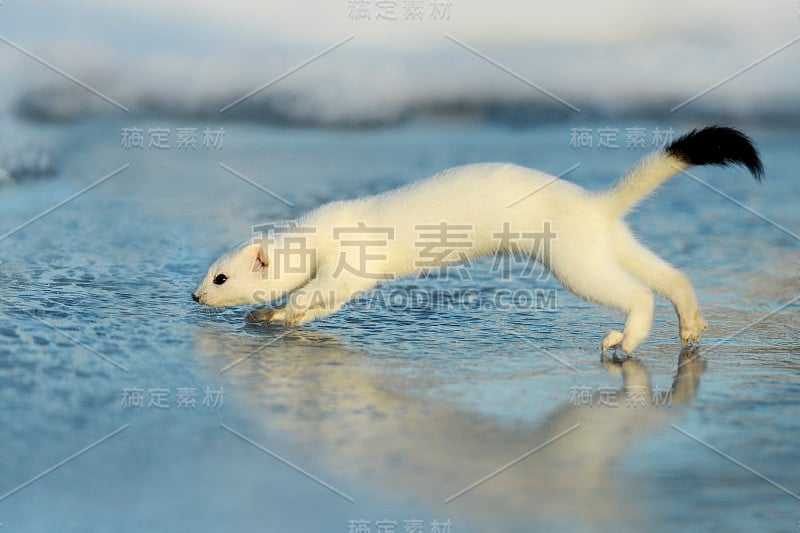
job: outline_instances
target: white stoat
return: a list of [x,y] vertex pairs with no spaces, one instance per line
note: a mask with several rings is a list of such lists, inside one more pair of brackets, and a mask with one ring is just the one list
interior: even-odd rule
[[[336,312],[350,299],[374,287],[379,281],[401,277],[429,268],[493,254],[511,252],[528,254],[548,268],[564,286],[584,299],[624,311],[628,315],[623,331],[612,330],[602,339],[601,348],[621,347],[628,355],[647,337],[652,323],[655,291],[673,302],[680,322],[680,339],[686,344],[696,340],[707,327],[699,311],[696,295],[686,276],[638,242],[622,218],[628,211],[670,177],[694,165],[745,165],[759,182],[764,170],[750,138],[733,128],[714,126],[688,133],[647,158],[606,191],[591,193],[576,185],[538,171],[509,164],[479,164],[453,168],[422,181],[378,195],[325,204],[290,224],[289,230],[240,247],[215,261],[192,295],[194,301],[213,306],[270,303],[286,298],[284,305],[260,314],[264,321],[294,326]],[[456,249],[434,254],[420,242],[420,235],[442,225],[454,227],[464,238]],[[504,234],[542,236],[546,238],[520,239],[512,243]],[[303,257],[290,257],[301,248]]]

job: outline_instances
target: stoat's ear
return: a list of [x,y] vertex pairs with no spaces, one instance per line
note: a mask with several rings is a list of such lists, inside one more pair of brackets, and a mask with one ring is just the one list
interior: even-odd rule
[[259,242],[258,244],[258,248],[256,256],[257,259],[263,268],[269,267],[269,260],[267,254],[263,247]]
[[254,262],[254,269],[265,268],[269,265],[269,261],[267,255],[262,247],[260,242],[256,242],[248,245],[244,248],[247,255],[253,258]]

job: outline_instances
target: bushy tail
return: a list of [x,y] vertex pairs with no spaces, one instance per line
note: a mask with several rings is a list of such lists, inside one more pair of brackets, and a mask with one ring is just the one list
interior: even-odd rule
[[664,149],[646,158],[602,195],[614,213],[621,216],[650,194],[662,183],[679,172],[693,166],[702,165],[743,165],[749,170],[757,181],[761,181],[763,176],[763,165],[751,140],[743,133],[733,128],[718,126],[711,126],[698,130],[693,130],[677,139]]

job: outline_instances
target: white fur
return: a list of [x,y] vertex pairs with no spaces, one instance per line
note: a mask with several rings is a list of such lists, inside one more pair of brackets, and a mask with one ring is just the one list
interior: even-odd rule
[[[582,298],[627,312],[627,319],[623,331],[610,331],[602,341],[602,350],[619,346],[629,354],[647,337],[652,323],[654,304],[653,290],[673,302],[680,321],[680,337],[685,344],[697,340],[707,324],[701,318],[694,291],[684,275],[637,242],[622,218],[631,207],[688,164],[661,152],[649,157],[606,192],[591,193],[578,186],[537,171],[508,164],[481,164],[454,168],[417,183],[379,195],[326,204],[297,220],[299,227],[314,227],[315,231],[307,235],[307,248],[314,251],[317,259],[301,273],[289,274],[276,267],[275,251],[281,249],[287,234],[278,234],[272,240],[245,245],[215,261],[193,295],[203,304],[218,306],[274,302],[289,296],[282,308],[260,312],[263,320],[291,325],[302,323],[333,313],[357,295],[374,287],[380,281],[343,270],[334,276],[337,265],[343,260],[358,266],[361,250],[333,238],[333,229],[357,226],[393,228],[395,233],[383,249],[369,248],[368,253],[385,254],[385,260],[369,260],[369,271],[397,278],[422,270],[414,265],[420,260],[419,232],[414,225],[442,223],[470,225],[471,248],[458,250],[473,258],[509,251],[498,249],[498,234],[507,222],[512,232],[541,232],[547,222],[557,236],[552,240],[549,255],[534,249],[533,240],[521,240],[522,251],[543,263],[565,287]],[[214,285],[213,279],[222,272],[229,278],[224,284]]]

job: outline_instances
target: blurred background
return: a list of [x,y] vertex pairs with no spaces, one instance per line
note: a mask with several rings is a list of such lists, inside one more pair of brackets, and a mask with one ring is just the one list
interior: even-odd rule
[[[789,121],[797,117],[800,88],[796,69],[798,52],[790,42],[797,37],[800,23],[796,1],[784,0],[765,5],[726,1],[653,3],[613,0],[600,6],[582,2],[547,4],[510,0],[490,5],[476,0],[344,0],[333,2],[271,2],[153,1],[119,4],[88,0],[57,3],[34,0],[2,4],[3,36],[123,104],[132,114],[153,113],[204,117],[347,37],[354,38],[311,68],[304,68],[228,112],[232,116],[276,123],[334,125],[382,124],[434,115],[491,119],[530,125],[546,117],[572,117],[574,110],[467,51],[469,46],[586,113],[645,113],[666,116],[669,110],[784,46],[782,51],[679,111],[683,117],[713,112],[725,118]],[[0,66],[7,75],[0,91],[4,108],[34,119],[65,120],[85,115],[116,113],[115,107],[50,72],[25,55],[8,48],[0,56]]]

